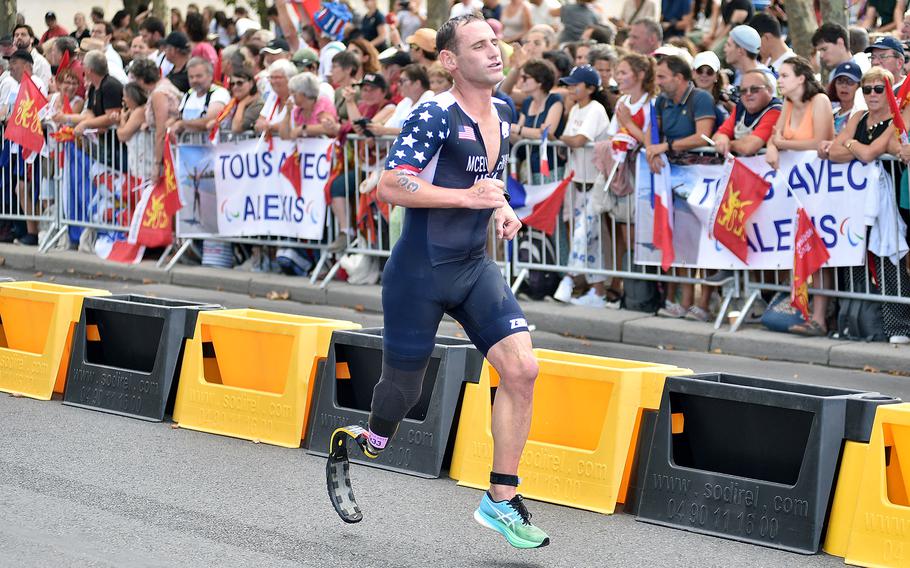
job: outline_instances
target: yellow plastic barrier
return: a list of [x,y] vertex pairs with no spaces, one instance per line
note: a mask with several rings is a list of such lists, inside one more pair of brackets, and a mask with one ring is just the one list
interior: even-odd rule
[[[520,491],[526,497],[609,514],[613,513],[617,502],[624,501],[637,442],[642,410],[659,408],[664,380],[667,376],[692,374],[690,370],[667,365],[535,349],[540,370],[535,388],[531,429],[519,467]],[[491,388],[498,386],[499,376],[486,360],[478,384],[466,384],[449,475],[461,485],[482,489],[488,489],[493,452],[491,423],[493,396]]]
[[360,325],[352,322],[247,309],[234,309],[199,313],[193,338],[186,344],[173,416],[174,421],[184,428],[264,442],[287,447],[299,447],[304,432],[318,363],[327,356],[333,330],[359,329]]
[[90,296],[108,296],[110,292],[98,289],[68,286],[42,282],[27,281],[0,283],[0,391],[18,394],[42,400],[50,400],[54,392],[63,393],[73,330],[80,317],[83,298]]
[[859,566],[900,567],[910,566],[910,499],[907,494],[910,487],[910,403],[878,406],[869,444],[854,444],[852,457],[846,453],[843,458],[825,544],[825,551],[845,558],[846,563]]

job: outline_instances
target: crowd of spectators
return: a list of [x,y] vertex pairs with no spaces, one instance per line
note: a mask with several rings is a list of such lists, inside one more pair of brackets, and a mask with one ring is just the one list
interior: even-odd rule
[[[450,16],[480,11],[498,36],[507,76],[494,92],[514,109],[512,141],[551,139],[565,144],[548,148],[549,177],[542,172],[540,148],[522,150],[521,182],[536,184],[562,179],[569,170],[576,172],[560,216],[557,261],[571,269],[552,295],[556,300],[594,308],[619,308],[625,292],[623,279],[592,275],[586,267],[631,270],[634,235],[634,168],[615,163],[604,145],[623,140],[632,159],[640,153],[655,172],[667,161],[691,164],[691,152],[710,140],[720,154],[763,155],[776,168],[781,150],[814,150],[833,161],[872,160],[887,152],[910,161],[910,146],[899,144],[883,94],[885,80],[899,90],[910,64],[910,12],[903,14],[904,2],[863,2],[863,11],[850,11],[850,28],[819,21],[808,57],[797,56],[790,47],[787,17],[781,1],[626,0],[614,17],[603,0],[459,0],[451,5]],[[155,151],[131,172],[144,177],[160,176],[165,133],[208,132],[218,124],[222,132],[255,132],[288,139],[300,137],[395,136],[414,107],[452,86],[452,77],[437,59],[435,31],[427,26],[424,0],[397,0],[388,14],[373,0],[355,9],[345,3],[326,3],[312,20],[287,0],[275,0],[263,18],[239,5],[228,10],[191,4],[184,13],[174,8],[163,22],[141,6],[135,15],[122,10],[107,18],[100,7],[76,15],[69,30],[49,11],[42,26],[24,21],[0,41],[0,119],[10,114],[23,73],[29,73],[42,92],[59,94],[49,119],[59,125],[72,125],[76,136],[116,128],[116,139],[128,148],[150,143]],[[717,286],[663,285],[660,316],[706,321],[711,317]],[[330,185],[331,210],[341,229],[327,251],[341,253],[357,235],[350,199],[363,180],[353,168]],[[294,249],[263,250],[244,265],[253,269],[305,274],[313,261]],[[830,334],[833,305],[824,294],[813,297],[811,319],[791,326],[791,332],[807,335]],[[884,332],[894,343],[910,342],[910,315],[906,304],[884,304]],[[907,265],[882,262],[884,278],[877,285],[890,295],[910,295]],[[0,238],[35,245],[37,228],[32,224],[8,223],[0,227]],[[907,182],[901,165],[894,183],[900,215],[908,218]],[[728,271],[708,271],[700,274],[707,284],[721,284],[734,276]],[[822,287],[834,287],[834,271],[825,269],[815,276]],[[657,114],[659,141],[650,140],[651,102]],[[7,141],[3,159],[18,163]],[[56,72],[63,58],[72,61],[62,73]]]

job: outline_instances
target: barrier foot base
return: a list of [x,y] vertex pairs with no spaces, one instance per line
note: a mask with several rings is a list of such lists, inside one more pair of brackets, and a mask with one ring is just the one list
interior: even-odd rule
[[[174,255],[167,263],[164,267],[164,271],[170,271],[176,264],[189,248],[192,243],[192,239],[186,239],[181,245]],[[162,256],[162,260],[167,257]]]
[[366,450],[366,431],[360,426],[347,426],[336,429],[332,436],[326,467],[326,477],[328,493],[334,508],[342,520],[347,523],[357,523],[363,519],[363,515],[355,499],[350,478],[350,466],[346,444],[348,439],[353,439],[358,445],[361,451],[368,457],[376,457]]
[[730,332],[736,332],[748,316],[756,299],[760,296],[760,290],[756,290],[751,293],[742,309],[739,317],[733,323]]
[[529,273],[528,269],[524,268],[518,273],[511,287],[513,294],[517,293],[518,290],[523,282],[528,277]]
[[68,227],[64,225],[60,227],[54,226],[49,230],[44,242],[39,244],[39,253],[47,253],[64,235],[68,231]]

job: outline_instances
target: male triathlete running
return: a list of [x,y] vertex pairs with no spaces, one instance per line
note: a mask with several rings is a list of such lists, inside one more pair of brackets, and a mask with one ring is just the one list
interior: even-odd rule
[[[378,188],[382,200],[407,208],[403,231],[385,267],[382,281],[384,322],[382,376],[374,390],[368,431],[349,428],[367,457],[375,457],[384,450],[405,416],[420,398],[422,382],[434,345],[437,328],[444,314],[453,316],[500,375],[492,416],[494,451],[490,485],[473,517],[481,524],[499,532],[516,548],[536,548],[549,544],[548,534],[530,523],[531,516],[517,491],[519,461],[530,429],[533,389],[538,370],[525,317],[495,263],[485,256],[489,219],[493,215],[498,238],[512,239],[522,225],[507,202],[502,177],[509,154],[510,107],[490,94],[503,77],[503,65],[496,35],[479,15],[464,15],[445,22],[437,32],[438,59],[454,78],[454,88],[419,106],[409,117],[391,149]],[[329,490],[337,510],[351,523],[363,518],[355,504],[356,517],[344,514],[342,501],[353,496],[332,479],[333,458],[329,460]],[[336,460],[337,477],[347,476],[347,462]],[[338,430],[332,440],[333,453],[344,445]]]

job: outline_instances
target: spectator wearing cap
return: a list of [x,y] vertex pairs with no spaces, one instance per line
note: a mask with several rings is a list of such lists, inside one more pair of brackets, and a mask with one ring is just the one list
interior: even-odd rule
[[109,22],[101,21],[93,24],[91,31],[91,38],[102,42],[102,49],[107,59],[109,74],[115,79],[125,84],[128,80],[123,69],[123,60],[111,44],[113,28]]
[[386,21],[385,15],[378,9],[378,4],[377,0],[365,0],[364,4],[366,11],[361,21],[360,30],[364,38],[372,44],[378,51],[382,51],[388,47],[389,37],[389,27]]
[[289,43],[284,39],[277,38],[268,42],[259,52],[260,64],[261,70],[257,75],[257,86],[266,98],[270,91],[268,70],[272,63],[279,60],[290,60]]
[[738,25],[731,31],[724,44],[724,58],[727,64],[734,69],[735,73],[732,83],[735,86],[739,86],[742,74],[749,69],[760,69],[771,74],[770,69],[758,62],[759,53],[761,46],[761,38],[755,29],[747,25]]
[[34,48],[36,39],[33,31],[30,26],[23,24],[19,24],[14,27],[13,32],[13,44],[17,50],[24,50],[29,52],[33,62],[33,74],[41,78],[45,85],[49,83],[51,78],[51,68],[49,62]]
[[862,75],[857,64],[852,61],[848,61],[837,66],[832,73],[827,90],[828,95],[833,104],[833,111],[834,131],[835,135],[841,132],[851,116],[856,113],[855,103],[859,88]]
[[[779,169],[779,151],[784,150],[811,150],[820,151],[823,141],[833,140],[833,118],[831,112],[831,103],[822,86],[815,77],[814,72],[809,61],[801,57],[794,57],[785,61],[781,67],[778,83],[781,95],[784,99],[783,109],[767,145],[766,160],[773,169]],[[812,315],[810,321],[790,327],[790,332],[810,336],[824,336],[827,332],[827,297],[823,295],[815,295],[812,300]],[[813,277],[821,286],[830,285],[830,277],[823,279],[819,273]]]
[[646,18],[638,20],[629,27],[629,34],[626,42],[628,47],[631,51],[645,55],[651,55],[660,47],[663,40],[663,31],[660,25],[656,20]]
[[314,25],[318,31],[317,39],[320,49],[319,55],[320,59],[319,75],[321,80],[325,81],[329,76],[331,69],[331,62],[335,54],[346,49],[345,45],[340,41],[343,36],[345,26],[351,21],[352,17],[350,10],[343,4],[331,2],[323,2],[322,9],[315,14]]
[[396,19],[400,37],[408,38],[414,34],[423,24],[423,20],[412,8],[410,0],[398,0],[397,5]]
[[881,67],[889,71],[895,80],[893,85],[895,94],[897,93],[905,78],[904,72],[905,54],[902,44],[895,38],[891,36],[881,36],[866,48],[865,52],[870,54],[870,59],[873,67]]
[[[382,70],[382,65],[380,61],[380,55],[374,46],[361,37],[357,37],[348,42],[347,50],[357,56],[360,61],[360,74],[358,80],[363,74],[370,73],[380,73]],[[395,49],[393,50],[387,50],[386,53],[396,53],[401,50]]]
[[870,32],[885,33],[891,32],[897,29],[898,23],[902,20],[904,11],[906,7],[904,0],[867,0],[865,4],[865,14],[860,24],[864,28]]
[[[388,85],[384,75],[376,73],[365,73],[360,83],[359,102],[357,89],[353,86],[344,87],[341,91],[347,108],[348,121],[342,125],[342,132],[354,131],[359,136],[367,133],[362,124],[365,120],[368,124],[379,113],[385,109],[395,109],[388,99]],[[336,177],[330,187],[331,207],[341,230],[338,236],[328,247],[328,252],[335,253],[344,250],[355,235],[348,216],[347,200],[356,190],[357,178],[353,167],[346,174]],[[365,143],[357,146],[357,150],[363,151],[369,145]],[[375,150],[360,157],[367,158],[371,155],[375,156]],[[351,153],[355,148],[349,144],[348,149]],[[365,165],[370,160],[366,159],[361,163]]]
[[[661,143],[647,145],[646,156],[653,172],[658,172],[668,159],[677,153],[704,146],[704,139],[713,133],[715,125],[714,101],[710,93],[696,87],[693,82],[691,68],[681,57],[669,56],[661,59],[656,66],[655,81],[660,91],[655,104],[660,130]],[[675,302],[677,285],[671,283],[667,287],[667,297],[664,307],[658,311],[658,315],[676,318],[688,317],[704,321],[708,317],[693,307],[694,289],[693,285],[682,285],[680,303]]]
[[288,109],[279,129],[279,134],[283,140],[291,140],[302,137],[333,136],[339,131],[336,112],[331,98],[321,95],[320,90],[320,81],[313,73],[305,72],[293,76],[289,82],[290,98],[285,103]]
[[169,63],[173,66],[171,71],[166,77],[182,92],[188,92],[190,87],[187,70],[187,64],[190,58],[190,52],[191,50],[187,36],[183,32],[177,31],[173,31],[166,38],[164,42],[165,57]]
[[711,94],[714,104],[715,128],[720,125],[728,118],[729,114],[725,105],[730,100],[724,92],[727,85],[726,75],[720,72],[720,62],[716,54],[710,50],[697,54],[693,61],[692,67],[693,71],[693,81],[695,86]]
[[407,37],[406,41],[410,49],[409,53],[413,62],[424,67],[426,69],[437,60],[436,43],[436,31],[428,28],[420,28],[413,34]]
[[74,31],[69,34],[72,37],[79,43],[83,39],[90,37],[91,33],[87,25],[85,15],[81,12],[76,12],[74,15]]
[[307,72],[316,73],[318,70],[318,64],[319,62],[317,53],[310,48],[306,47],[296,51],[291,58],[291,60],[295,65],[299,72]]
[[401,101],[401,96],[398,90],[398,80],[402,69],[406,66],[412,63],[411,57],[405,52],[400,50],[396,50],[384,58],[380,60],[382,67],[382,74],[385,78],[387,83],[390,87],[388,95],[391,101],[396,104]]
[[759,53],[761,62],[767,66],[776,78],[781,64],[787,59],[796,55],[786,44],[783,39],[780,23],[773,15],[763,12],[757,14],[749,21],[749,25],[758,32],[761,41]]
[[330,82],[334,89],[334,103],[338,119],[343,122],[349,119],[347,111],[347,107],[344,95],[345,90],[349,88],[353,88],[360,74],[361,65],[360,60],[355,54],[350,51],[344,51],[334,55],[330,77]]
[[49,40],[54,38],[68,35],[68,32],[58,23],[56,14],[52,10],[46,13],[44,18],[47,29],[42,35],[39,43],[43,44]]
[[176,134],[185,131],[207,131],[209,122],[219,116],[221,112],[229,102],[231,97],[227,90],[214,84],[214,68],[207,59],[200,57],[192,57],[187,64],[188,79],[191,89],[185,93],[179,107],[181,117],[170,126],[171,131]]
[[8,57],[9,63],[9,69],[4,74],[3,82],[0,82],[0,97],[0,120],[5,120],[12,110],[19,91],[19,86],[24,73],[28,73],[38,88],[46,95],[48,91],[47,84],[38,76],[32,73],[34,61],[28,50],[19,49],[15,51]]
[[572,183],[571,202],[575,221],[573,225],[575,233],[570,240],[573,245],[569,254],[569,267],[578,272],[564,278],[554,296],[559,301],[594,307],[606,307],[605,277],[601,275],[588,275],[586,279],[591,288],[585,296],[573,300],[571,296],[573,285],[572,277],[588,268],[603,268],[601,238],[599,224],[589,222],[600,215],[595,211],[591,188],[598,173],[594,166],[594,150],[584,146],[606,138],[609,123],[599,74],[590,64],[573,68],[569,76],[560,79],[560,84],[569,86],[569,95],[575,103],[569,112],[564,131],[559,139],[571,149],[566,169],[574,170],[575,174]]

